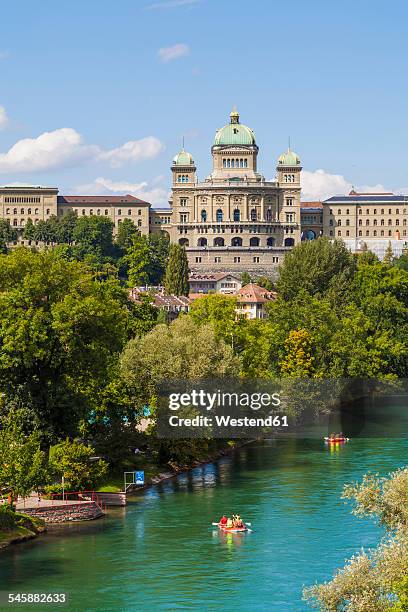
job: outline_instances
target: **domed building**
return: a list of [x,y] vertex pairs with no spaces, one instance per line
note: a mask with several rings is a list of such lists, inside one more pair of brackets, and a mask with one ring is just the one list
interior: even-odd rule
[[253,130],[240,122],[239,114],[235,108],[230,115],[230,121],[216,132],[212,148],[213,170],[203,182],[198,180],[193,156],[183,149],[174,157],[171,168],[173,176],[170,204],[172,211],[166,227],[172,241],[186,246],[191,271],[245,271],[271,274],[281,262],[284,254],[300,241],[300,188],[301,163],[299,157],[289,149],[278,158],[275,178],[268,180],[258,171],[257,160],[259,150]]

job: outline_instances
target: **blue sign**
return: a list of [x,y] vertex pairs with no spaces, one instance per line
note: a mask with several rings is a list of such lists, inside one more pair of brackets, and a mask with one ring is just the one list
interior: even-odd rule
[[144,405],[143,408],[143,416],[146,417],[150,416],[151,412],[149,407],[148,405]]
[[144,471],[136,471],[135,474],[135,484],[138,485],[144,485]]

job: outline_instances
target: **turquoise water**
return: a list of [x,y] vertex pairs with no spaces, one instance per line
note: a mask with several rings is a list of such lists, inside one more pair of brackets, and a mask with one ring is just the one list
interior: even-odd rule
[[[151,489],[139,496],[125,509],[119,509],[103,520],[56,529],[41,539],[11,548],[0,556],[1,590],[48,592],[67,591],[71,603],[63,609],[100,611],[127,610],[236,610],[301,611],[310,609],[301,600],[302,587],[325,579],[359,548],[375,546],[382,531],[371,522],[354,517],[340,498],[343,483],[360,479],[368,470],[384,474],[407,463],[407,440],[353,440],[347,445],[331,452],[318,440],[287,440],[246,446],[233,455],[214,464],[205,465]],[[209,525],[223,513],[238,512],[253,525],[253,533],[223,535]]]

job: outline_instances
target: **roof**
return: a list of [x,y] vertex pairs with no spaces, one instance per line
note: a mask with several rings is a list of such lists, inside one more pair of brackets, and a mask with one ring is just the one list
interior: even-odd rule
[[141,301],[141,296],[151,296],[153,299],[153,305],[158,308],[164,308],[168,310],[173,309],[187,308],[190,304],[190,299],[185,296],[178,296],[166,294],[161,290],[158,290],[152,293],[148,288],[140,287],[135,287],[129,291],[129,297],[134,301],[140,303]]
[[255,303],[265,303],[276,299],[277,295],[276,292],[270,291],[254,283],[249,283],[241,288],[241,289],[234,294],[238,297],[238,302]]
[[185,166],[194,165],[194,160],[191,154],[184,150],[184,147],[173,159],[173,165]]
[[408,196],[404,195],[374,194],[366,195],[368,194],[351,194],[353,195],[341,196],[333,196],[325,200],[324,199],[324,204],[347,203],[351,204],[372,203],[408,203]]
[[315,209],[319,209],[323,210],[323,205],[321,201],[304,201],[306,202],[301,201],[300,206],[301,204],[301,209],[309,209],[307,208]]
[[205,274],[193,273],[189,275],[189,282],[194,281],[211,281],[216,282],[221,280],[227,277],[231,277],[239,280],[239,276],[229,273],[225,273],[219,272],[221,273],[213,273]]
[[256,145],[255,135],[252,129],[245,125],[239,122],[239,113],[234,109],[230,115],[230,123],[217,130],[215,136],[214,145]]
[[287,148],[289,149],[278,158],[278,165],[281,166],[299,166],[301,163],[299,156],[289,148]]
[[94,195],[86,196],[58,196],[57,200],[58,204],[78,205],[101,205],[105,204],[116,205],[125,204],[131,206],[149,206],[150,204],[145,201],[128,194],[129,195],[117,196],[92,196]]

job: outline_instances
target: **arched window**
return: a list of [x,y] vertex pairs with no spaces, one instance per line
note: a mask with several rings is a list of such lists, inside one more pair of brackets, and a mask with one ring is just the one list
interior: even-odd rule
[[224,242],[224,238],[220,237],[216,237],[214,240],[214,246],[223,247],[225,243]]
[[351,214],[350,213],[349,209],[347,209],[346,212],[347,215]]
[[398,215],[399,215],[399,209],[396,209],[395,214]]
[[338,230],[337,233],[338,236],[341,236],[341,230]]
[[403,219],[403,225],[406,226],[407,224],[407,219]]
[[13,226],[17,226],[18,224],[17,219],[14,219],[13,222]]
[[117,216],[121,216],[122,212],[122,211],[123,210],[119,209],[117,214],[119,215]]
[[374,219],[373,221],[373,225],[376,226],[377,226],[377,222],[378,224],[377,219]]
[[362,230],[359,230],[358,235],[361,236],[362,236]]
[[207,239],[204,237],[200,237],[197,243],[199,247],[202,247],[207,246]]
[[109,212],[106,208],[104,212],[105,216],[108,216]]
[[341,211],[342,213],[341,209],[338,209],[338,210],[337,214],[340,215],[341,215]]
[[37,207],[35,210],[35,214],[38,214],[39,213],[39,209]]
[[392,221],[390,218],[388,221],[388,225],[391,226],[392,225]]
[[284,242],[284,246],[289,247],[293,246],[294,244],[294,239],[292,238],[286,238]]
[[358,210],[358,214],[361,215],[362,214],[362,210],[360,207]]
[[16,215],[17,213],[17,208],[14,208],[13,213],[14,214]]
[[238,237],[233,237],[231,241],[231,246],[234,247],[238,247],[242,246],[242,238]]
[[10,210],[8,207],[6,210],[6,214],[9,214]]
[[207,214],[206,210],[203,209],[201,212],[201,220],[202,222],[206,222],[207,220]]
[[99,209],[97,209],[97,215],[100,216],[101,212],[101,210]]
[[30,208],[28,208],[27,214],[30,215],[32,214],[32,209]]
[[240,221],[240,213],[239,209],[235,209],[233,213],[233,220],[237,222]]
[[269,207],[266,212],[266,219],[267,221],[271,221],[272,219],[272,211]]
[[222,222],[223,220],[223,213],[221,209],[218,209],[216,213],[216,221],[218,222]]
[[130,208],[128,211],[128,216],[131,216],[132,212]]
[[244,159],[244,167],[247,168],[248,166],[248,160],[246,159]]
[[267,246],[272,247],[275,245],[275,238],[273,237],[268,237],[267,242]]
[[229,158],[227,161],[227,166],[229,169],[231,165],[231,161]]
[[82,211],[82,215],[85,216],[86,215],[86,211],[84,208]]
[[93,216],[93,209],[90,209],[90,213],[89,211],[90,216]]
[[348,219],[346,219],[346,226],[349,226],[350,224],[350,220]]
[[366,226],[369,226],[370,224],[370,223],[369,219],[366,219]]
[[22,209],[21,207],[21,215],[24,215],[24,211],[25,212],[23,207]]
[[399,226],[399,219],[397,219],[395,223],[396,226]]
[[241,157],[240,162],[240,167],[243,168],[244,166],[244,161]]
[[255,247],[259,246],[260,242],[260,241],[258,237],[251,237],[250,240],[250,246],[254,246]]
[[142,226],[142,222],[141,219],[138,219],[138,227],[141,227]]
[[226,160],[224,157],[223,162],[223,166],[225,169],[226,165]]
[[186,238],[180,238],[179,241],[179,245],[184,246],[184,247],[189,246],[189,240]]
[[250,213],[250,217],[251,221],[256,221],[257,219],[257,213],[256,209],[252,209]]
[[338,226],[341,226],[342,225],[342,221],[340,218],[337,223]]
[[381,209],[381,215],[384,215],[384,209]]
[[362,224],[362,219],[359,219],[358,224],[360,227]]
[[377,213],[377,209],[374,209],[373,214],[376,215]]
[[377,236],[377,230],[374,230],[373,233],[374,236]]

